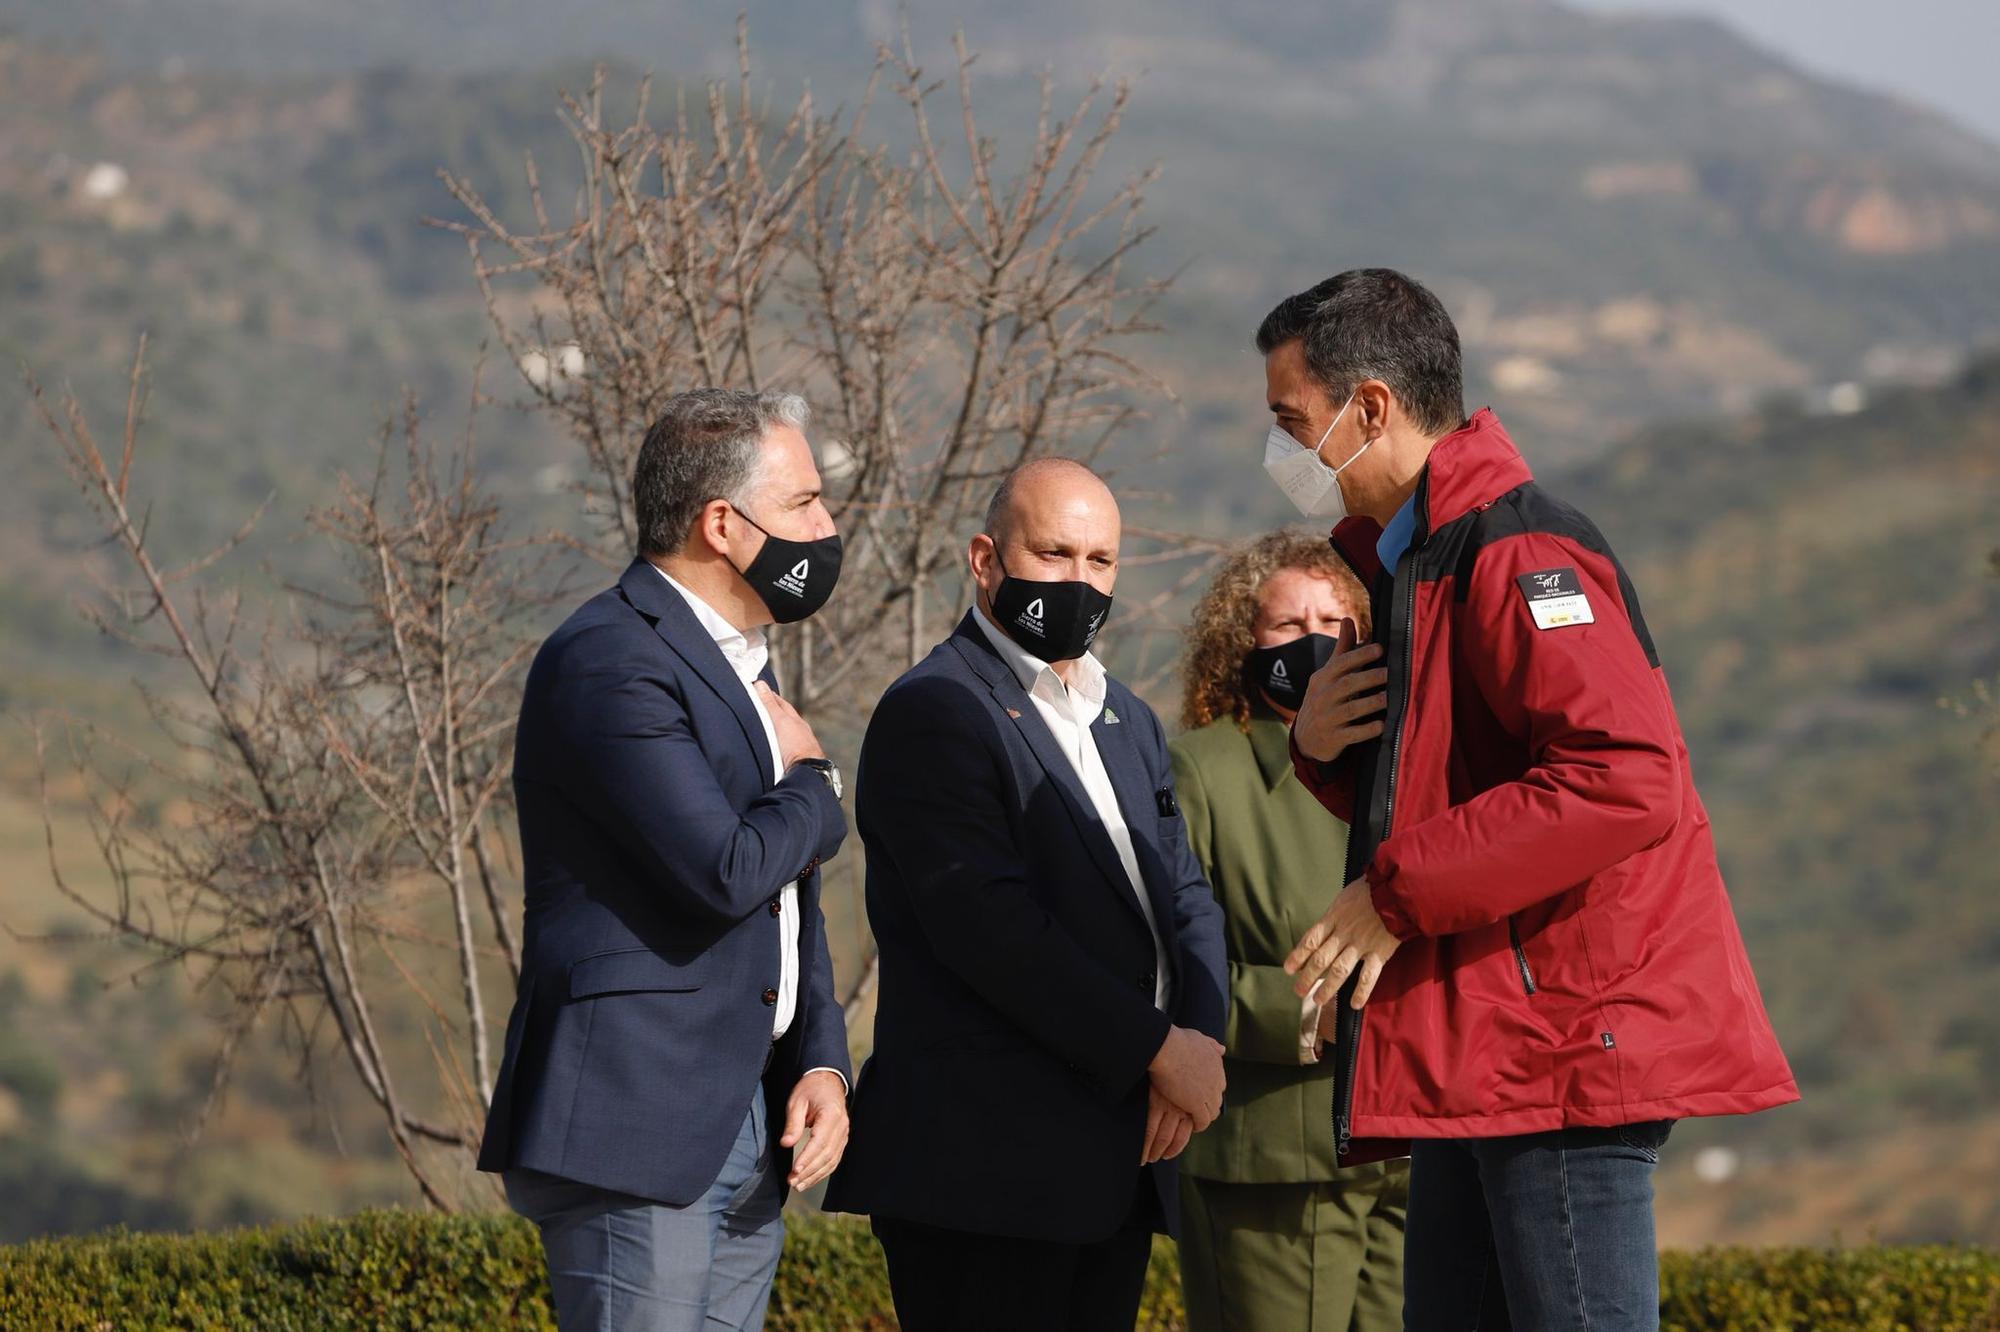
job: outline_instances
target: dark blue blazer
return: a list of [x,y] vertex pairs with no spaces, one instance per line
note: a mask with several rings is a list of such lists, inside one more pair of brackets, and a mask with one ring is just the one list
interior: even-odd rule
[[1173,961],[1171,1016],[1154,1007],[1156,955],[1152,936],[1112,842],[1073,769],[1013,673],[968,614],[955,633],[884,695],[867,729],[857,774],[857,821],[867,853],[867,909],[882,957],[874,1049],[855,1091],[851,1144],[828,1192],[826,1206],[969,1231],[1082,1244],[1106,1239],[1130,1216],[1142,1186],[1158,1189],[1160,1217],[1171,1231],[1178,1214],[1175,1168],[1158,1165],[1140,1179],[1150,1064],[1173,1022],[1222,1038],[1228,996],[1220,910],[1192,852],[1175,802],[1165,738],[1154,712],[1115,680],[1093,734],[1135,846],[1146,889]]
[[[835,853],[846,833],[841,806],[817,771],[797,767],[773,785],[768,742],[747,692],[683,598],[647,562],[635,561],[614,586],[585,603],[540,647],[525,686],[514,769],[527,898],[522,973],[479,1161],[482,1171],[526,1167],[680,1206],[699,1198],[717,1177],[761,1080],[774,1106],[807,1068],[849,1069],[843,1014],[835,996],[818,890],[818,865]],[[802,953],[797,1014],[775,1051],[771,1039],[780,964],[779,891],[788,880],[798,880]]]

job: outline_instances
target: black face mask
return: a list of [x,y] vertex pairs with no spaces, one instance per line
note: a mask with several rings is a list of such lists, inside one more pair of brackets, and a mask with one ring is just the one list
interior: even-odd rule
[[1282,645],[1254,648],[1245,656],[1246,681],[1268,696],[1269,700],[1287,709],[1296,710],[1303,700],[1310,677],[1335,654],[1338,639],[1321,633],[1311,633]]
[[774,536],[732,503],[731,508],[767,537],[758,555],[740,572],[779,624],[788,624],[811,616],[825,604],[837,582],[842,562],[842,540],[837,534],[806,543]]
[[1050,663],[1078,659],[1087,652],[1107,617],[1114,598],[1081,581],[1038,582],[1022,580],[1007,574],[1002,562],[1003,582],[993,598],[994,617],[1000,628],[1038,659]]

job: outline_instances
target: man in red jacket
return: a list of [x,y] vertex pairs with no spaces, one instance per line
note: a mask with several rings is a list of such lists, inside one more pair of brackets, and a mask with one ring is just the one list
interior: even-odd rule
[[1342,647],[1314,679],[1293,728],[1295,769],[1308,787],[1353,829],[1343,888],[1288,961],[1301,993],[1329,996],[1321,1024],[1337,1059],[1332,1128],[1345,1161],[1392,1154],[1414,1139],[1406,1269],[1410,1328],[1653,1329],[1659,1316],[1651,1177],[1673,1120],[1751,1112],[1796,1100],[1798,1092],[1765,1012],[1727,897],[1671,697],[1631,582],[1590,520],[1544,491],[1491,411],[1464,418],[1458,332],[1434,294],[1398,272],[1345,272],[1279,304],[1257,330],[1276,424],[1267,439],[1266,468],[1304,513],[1335,522],[1333,542],[1372,591],[1375,643]]

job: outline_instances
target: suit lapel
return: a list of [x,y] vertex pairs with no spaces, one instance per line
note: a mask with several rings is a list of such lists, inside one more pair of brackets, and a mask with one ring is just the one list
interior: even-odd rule
[[629,604],[645,616],[666,646],[676,653],[733,712],[755,759],[761,787],[770,788],[773,760],[762,724],[749,693],[708,631],[704,628],[684,598],[647,560],[635,560],[621,578],[619,586]]
[[1248,735],[1249,743],[1260,774],[1268,791],[1274,791],[1294,772],[1290,749],[1290,727],[1274,715],[1258,710],[1253,712]]
[[1169,938],[1173,916],[1168,885],[1161,881],[1164,856],[1159,854],[1157,790],[1149,775],[1132,726],[1115,718],[1116,709],[1108,706],[1090,728],[1135,845],[1153,848],[1154,854],[1137,856],[1144,884],[1163,935]]
[[1087,849],[1119,897],[1143,923],[1143,917],[1115,847],[1072,762],[1059,746],[1012,670],[993,651],[969,613],[949,642],[987,684],[1005,713],[1057,789]]

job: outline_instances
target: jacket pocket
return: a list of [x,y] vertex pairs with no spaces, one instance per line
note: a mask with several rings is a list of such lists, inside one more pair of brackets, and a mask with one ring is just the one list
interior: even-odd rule
[[1529,996],[1535,995],[1538,988],[1521,939],[1516,918],[1510,916],[1508,922],[1509,938],[1517,971],[1525,992]]
[[633,948],[596,954],[579,959],[569,967],[569,998],[579,999],[621,992],[692,992],[701,988],[706,967],[706,956],[698,956],[683,963],[676,963],[647,948]]

